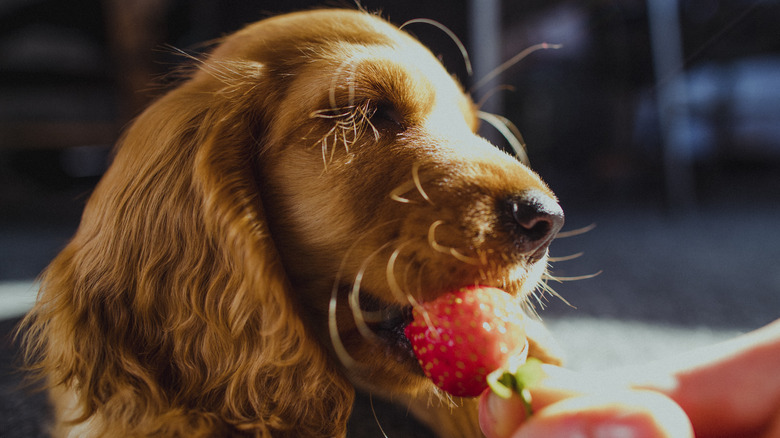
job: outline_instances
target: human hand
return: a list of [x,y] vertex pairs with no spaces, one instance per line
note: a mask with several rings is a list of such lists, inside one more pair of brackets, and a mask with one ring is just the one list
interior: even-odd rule
[[693,437],[706,438],[716,437],[765,438],[780,438],[780,320],[761,329],[718,345],[643,366],[597,373],[581,374],[550,366],[543,367],[548,376],[532,390],[534,414],[529,420],[525,418],[523,404],[517,396],[505,401],[487,391],[480,400],[480,424],[488,438],[555,437]]

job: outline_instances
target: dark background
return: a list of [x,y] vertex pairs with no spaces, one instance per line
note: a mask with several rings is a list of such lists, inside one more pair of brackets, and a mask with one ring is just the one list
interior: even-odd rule
[[[668,27],[678,22],[682,33],[682,63],[656,78],[647,3],[638,0],[543,1],[505,1],[501,15],[501,59],[507,59],[538,42],[563,43],[562,49],[535,52],[507,71],[500,80],[512,89],[504,93],[504,114],[517,125],[527,143],[531,164],[557,193],[567,214],[567,231],[596,224],[592,231],[553,242],[553,257],[585,252],[577,259],[553,264],[552,275],[571,278],[601,272],[593,279],[551,284],[570,304],[546,295],[541,313],[580,368],[635,361],[711,340],[764,325],[780,315],[780,68],[780,2],[740,0],[680,0],[678,21],[662,20]],[[205,49],[203,43],[269,15],[324,4],[299,0],[274,1],[161,0],[142,7],[117,0],[0,0],[0,289],[29,285],[75,231],[82,207],[109,160],[111,147],[123,127],[150,101],[174,84],[178,77],[169,73],[186,61],[174,48],[195,54]],[[0,388],[0,436],[37,436],[42,424],[43,399],[16,390],[17,375],[10,373],[14,346],[7,336],[0,344],[2,380]],[[422,17],[440,21],[460,37],[472,54],[481,51],[472,41],[467,1],[362,1],[367,10],[379,10],[395,24]],[[467,87],[479,79],[466,76],[463,59],[453,42],[435,27],[416,24],[409,27]],[[683,84],[688,96],[674,93],[669,114],[688,123],[664,130],[658,116],[659,95],[664,87]],[[405,413],[380,408],[383,427],[406,422]],[[357,422],[351,435],[378,436],[372,417],[367,426]],[[0,324],[0,336],[10,332],[16,314],[6,311]],[[371,417],[368,399],[359,399],[357,412]],[[0,310],[19,294],[0,294]],[[683,158],[667,162],[665,147]],[[596,352],[588,340],[604,340]],[[689,117],[677,117],[683,105]],[[669,173],[682,177],[670,182]]]

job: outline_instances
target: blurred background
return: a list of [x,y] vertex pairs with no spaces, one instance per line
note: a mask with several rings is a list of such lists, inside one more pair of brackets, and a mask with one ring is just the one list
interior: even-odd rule
[[[406,28],[432,49],[490,111],[505,115],[522,133],[531,163],[558,195],[568,218],[565,234],[551,246],[552,257],[565,259],[552,264],[550,284],[561,297],[541,296],[538,310],[568,354],[571,367],[582,370],[642,362],[753,330],[780,315],[780,0],[592,0],[588,1],[498,0],[363,0],[362,6],[400,24],[417,17],[437,20],[462,38],[475,68],[469,77],[462,53],[446,34],[433,26],[417,23]],[[33,437],[40,432],[41,397],[17,393],[10,367],[15,348],[7,334],[35,297],[35,278],[75,231],[85,202],[110,160],[112,145],[128,121],[178,80],[169,73],[187,61],[176,49],[196,54],[205,50],[204,43],[266,16],[324,4],[303,0],[0,0],[0,337],[2,384],[0,388],[0,430]],[[541,43],[560,44],[560,48],[533,51],[487,83],[480,81],[504,62]],[[482,134],[507,147],[497,132],[487,125]],[[390,412],[382,423],[386,430],[392,422]],[[355,7],[352,2],[325,4]]]

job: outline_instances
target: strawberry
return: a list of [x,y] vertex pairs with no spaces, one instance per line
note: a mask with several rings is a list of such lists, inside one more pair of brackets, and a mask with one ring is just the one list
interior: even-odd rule
[[511,356],[514,367],[524,362],[527,351],[522,309],[517,300],[504,291],[490,287],[468,287],[444,295],[434,300],[423,303],[413,309],[413,320],[405,329],[405,335],[410,340],[415,354],[424,372],[438,387],[455,396],[476,397],[488,387],[487,376],[496,370],[506,368]]

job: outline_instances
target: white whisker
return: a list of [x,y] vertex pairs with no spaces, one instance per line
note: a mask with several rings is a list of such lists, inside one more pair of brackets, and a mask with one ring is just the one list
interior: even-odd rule
[[404,299],[423,316],[429,327],[432,326],[431,320],[428,313],[410,293],[405,293],[396,280],[394,272],[395,268],[395,264],[402,248],[412,241],[407,241],[396,248],[389,258],[386,267],[386,274],[388,286],[396,299],[400,302],[404,302]]
[[348,79],[348,104],[350,107],[355,105],[355,90],[354,71],[350,71],[350,76]]
[[419,175],[419,163],[415,163],[412,167],[412,178],[399,185],[390,191],[389,197],[394,201],[407,204],[416,204],[417,202],[401,195],[406,193],[415,188],[424,200],[433,206],[434,204],[422,186],[422,181]]
[[459,49],[463,57],[468,76],[473,76],[473,71],[472,66],[468,52],[465,46],[455,33],[438,21],[422,18],[408,20],[398,28],[402,29],[410,24],[421,23],[432,25],[443,31],[448,37],[452,39]]
[[556,235],[555,239],[571,237],[583,234],[588,232],[592,230],[596,227],[596,223],[594,223],[587,226],[573,230],[569,231],[560,232]]
[[[543,281],[538,285],[541,290],[542,294],[547,293],[563,302],[568,306],[572,308],[577,308],[574,306],[564,298],[556,291],[545,281]],[[545,276],[545,280],[549,278],[548,276]]]
[[464,255],[454,248],[450,248],[450,254],[458,260],[468,264],[475,265],[480,265],[480,259]]
[[397,301],[402,302],[406,299],[407,295],[399,285],[394,274],[394,269],[395,263],[402,249],[408,242],[399,245],[390,256],[386,265],[386,280],[389,288]]
[[497,115],[478,110],[477,114],[480,119],[487,122],[497,130],[505,138],[516,155],[521,162],[527,164],[529,161],[524,144],[512,130],[509,126],[510,121]]
[[471,87],[469,91],[472,92],[478,89],[492,80],[517,63],[529,55],[539,50],[554,49],[558,49],[563,46],[559,44],[540,43],[527,48],[502,64],[484,77],[479,80]]
[[445,222],[441,220],[436,220],[438,221],[433,222],[429,228],[428,235],[428,242],[432,249],[438,252],[445,253],[449,253],[449,247],[442,246],[436,242],[435,237],[435,229]]
[[338,325],[336,317],[337,298],[338,292],[338,286],[334,286],[328,308],[328,324],[329,334],[335,353],[341,362],[347,369],[354,368],[357,363],[348,352],[341,339],[338,329]]
[[424,190],[419,176],[419,170],[420,164],[419,162],[415,162],[412,167],[412,177],[415,185],[417,189],[420,194],[429,204],[434,205],[433,203]]
[[584,255],[584,253],[583,252],[579,252],[568,256],[554,257],[549,257],[548,260],[550,262],[560,262],[573,260],[578,258]]
[[360,289],[360,285],[365,272],[372,259],[382,251],[388,247],[391,244],[388,242],[375,250],[364,260],[357,273],[348,299],[349,305],[353,315],[353,318],[359,331],[364,338],[371,340],[376,340],[377,338],[373,331],[367,325],[365,321],[363,312],[360,308],[359,299]]
[[494,95],[501,91],[515,91],[515,87],[508,85],[501,85],[495,87],[483,95],[478,102],[475,103],[476,108],[482,108],[487,101]]
[[451,255],[458,260],[471,265],[481,265],[481,259],[464,255],[456,249],[451,247],[445,246],[438,243],[435,238],[435,232],[436,228],[445,222],[441,220],[437,220],[429,226],[428,237],[428,242],[432,249],[438,252]]
[[576,281],[594,278],[602,273],[604,271],[599,271],[595,273],[579,276],[567,277],[559,276],[555,276],[548,274],[544,275],[549,279],[558,282]]
[[392,200],[403,203],[407,203],[411,204],[416,202],[404,197],[400,196],[400,194],[405,193],[409,191],[416,186],[415,185],[414,181],[410,179],[395,188],[391,191],[389,196]]
[[[429,260],[425,260],[425,261],[421,263],[418,269],[417,278],[417,287],[416,291],[417,293],[416,297],[421,297],[423,292],[423,287],[422,283],[423,277],[423,271],[427,264],[428,264]],[[416,303],[417,301],[411,296],[410,302]]]
[[386,226],[396,220],[393,220],[378,224],[360,235],[345,252],[335,277],[332,291],[328,307],[328,326],[329,336],[335,352],[342,364],[347,368],[353,368],[358,364],[347,351],[341,339],[338,329],[338,322],[336,316],[340,280],[346,263],[347,257],[372,230]]
[[[336,70],[331,81],[331,85],[329,89],[329,102],[332,110],[334,110],[338,108],[336,97],[336,92],[337,84],[342,74],[352,62],[351,60],[344,60]],[[349,105],[352,106],[354,101],[354,96],[355,92],[354,87],[354,71],[350,71],[351,75],[347,76],[347,81],[349,84],[348,93],[349,91]]]
[[384,438],[389,438],[388,436],[383,429],[377,416],[377,414],[373,404],[373,395],[369,393],[369,400],[372,413],[375,421],[380,430],[380,432]]
[[324,169],[326,172],[328,167],[327,152],[328,147],[327,145],[327,141],[326,137],[324,137],[320,140],[321,144],[322,157],[323,161]]
[[533,299],[537,301],[537,304],[540,300],[535,291],[529,295],[529,296],[525,297],[521,305],[522,305],[523,311],[527,314],[533,317],[539,318],[539,314],[534,304],[531,300]]

